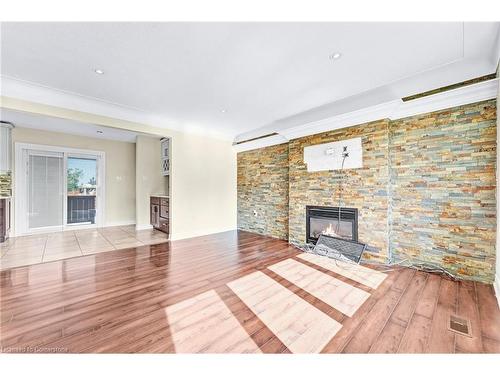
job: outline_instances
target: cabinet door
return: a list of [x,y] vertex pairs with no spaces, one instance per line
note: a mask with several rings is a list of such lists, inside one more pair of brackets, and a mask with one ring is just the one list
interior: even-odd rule
[[159,229],[165,233],[169,233],[169,221],[166,219],[160,218],[159,221]]
[[164,176],[168,176],[170,171],[170,166],[169,139],[163,139],[161,143],[161,149],[162,169],[162,175]]
[[152,204],[150,209],[151,219],[150,219],[152,227],[158,227],[159,225],[159,206],[155,204]]
[[4,199],[0,199],[0,241],[4,241],[3,240],[5,236],[6,228],[5,218],[6,220],[6,200]]
[[169,217],[169,213],[168,206],[161,205],[160,208],[160,217],[163,218],[168,219]]
[[170,167],[170,163],[169,159],[162,159],[162,174],[163,176],[167,176],[169,175]]
[[6,234],[8,235],[11,228],[11,201],[12,200],[8,199],[6,201],[6,208],[5,206],[6,213],[5,218],[6,216],[5,222]]
[[161,141],[161,158],[164,159],[168,159],[169,157],[169,139],[165,139]]

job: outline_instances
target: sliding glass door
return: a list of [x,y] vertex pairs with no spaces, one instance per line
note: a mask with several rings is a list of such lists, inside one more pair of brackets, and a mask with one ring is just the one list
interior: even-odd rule
[[63,198],[64,187],[63,168],[64,162],[63,153],[29,150],[27,164],[28,170],[27,176],[28,202],[27,208],[28,230],[48,230],[62,228],[63,222],[63,207],[64,203]]
[[22,144],[16,144],[16,198],[16,231],[18,235],[80,228],[82,226],[87,228],[102,225],[104,206],[104,153],[97,151],[76,150],[58,147]]
[[96,218],[97,178],[98,180],[97,165],[97,158],[86,156],[68,156],[67,161],[67,169],[66,173],[67,179],[67,194],[66,224],[70,225],[95,224]]

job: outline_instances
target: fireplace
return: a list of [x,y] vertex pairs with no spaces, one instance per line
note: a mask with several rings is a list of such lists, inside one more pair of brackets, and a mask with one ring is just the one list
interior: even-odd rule
[[339,207],[317,206],[306,206],[306,242],[315,244],[320,234],[331,236],[358,242],[358,210],[355,208],[341,207],[340,212],[340,222],[339,219]]

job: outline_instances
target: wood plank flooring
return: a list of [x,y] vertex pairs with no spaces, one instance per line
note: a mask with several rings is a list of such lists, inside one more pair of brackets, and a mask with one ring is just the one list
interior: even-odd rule
[[260,353],[259,349],[214,290],[212,290],[165,308],[165,314],[168,320],[169,328],[172,333],[172,343],[177,353],[248,353]]
[[[491,285],[463,281],[457,282],[435,275],[399,267],[386,273],[366,271],[360,272],[332,266],[330,262],[303,254],[286,242],[242,231],[232,231],[180,241],[144,246],[5,270],[1,272],[0,347],[3,352],[126,352],[172,353],[177,352],[245,352],[286,353],[296,352],[351,353],[500,352],[500,311]],[[367,299],[359,302],[353,310],[343,310],[337,296],[332,296],[337,285],[370,294]],[[448,331],[448,320],[451,313],[471,320],[472,338]],[[309,317],[305,325],[291,324],[294,318],[312,315],[322,317],[317,324],[327,328],[328,334],[317,334]],[[262,292],[256,296],[268,302],[252,303],[245,291],[260,287]],[[317,272],[326,283],[322,286],[308,279]],[[283,268],[275,265],[283,261],[288,265],[301,264],[296,268]],[[275,293],[281,294],[284,305],[273,299]],[[277,314],[265,313],[278,304]]]
[[267,268],[284,278],[348,316],[351,317],[370,295],[368,292],[364,291],[324,273],[292,259],[288,259]]
[[280,284],[261,272],[257,271],[227,284],[231,289],[252,311],[286,346],[293,353],[318,353],[342,327],[339,323]]

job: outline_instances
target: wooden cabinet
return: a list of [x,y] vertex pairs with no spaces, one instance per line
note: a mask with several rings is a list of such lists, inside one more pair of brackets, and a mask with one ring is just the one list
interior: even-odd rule
[[162,175],[165,176],[169,176],[170,172],[170,140],[171,139],[165,138],[161,140],[161,149],[162,171]]
[[169,210],[169,197],[164,197],[150,196],[150,214],[151,218],[150,223],[154,228],[159,230],[165,233],[169,234],[170,219]]
[[155,228],[159,226],[159,205],[155,204],[154,205],[152,202],[150,211],[151,213],[151,217],[150,224]]

